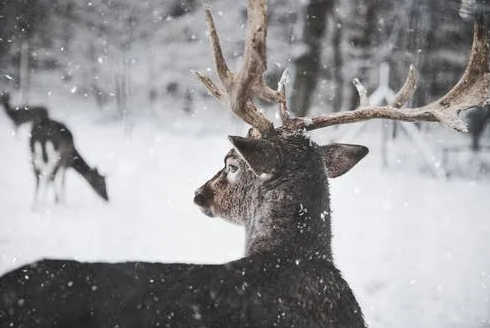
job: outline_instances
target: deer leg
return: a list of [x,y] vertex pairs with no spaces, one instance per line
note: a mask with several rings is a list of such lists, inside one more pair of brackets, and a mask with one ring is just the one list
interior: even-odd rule
[[36,209],[40,202],[45,204],[46,198],[47,190],[49,182],[46,176],[45,172],[41,172],[43,171],[34,165],[34,172],[36,180],[35,192],[33,202],[32,209]]
[[59,164],[55,169],[55,176],[54,180],[55,192],[55,201],[58,203],[64,203],[66,198],[65,195],[65,184],[66,172],[66,168]]
[[46,172],[42,172],[40,176],[41,194],[41,202],[43,203],[47,203],[49,184],[49,178]]
[[38,197],[40,181],[40,170],[37,169],[33,160],[32,164],[33,166],[33,170],[35,177],[35,188],[34,195],[32,203],[32,210],[34,210],[37,208],[38,202]]
[[44,146],[43,159],[43,174],[42,176],[45,184],[44,189],[45,193],[44,198],[46,199],[48,196],[48,191],[50,184],[52,185],[56,203],[58,197],[56,187],[54,183],[53,183],[59,168],[60,162],[59,155],[54,146],[53,142],[47,141]]
[[19,136],[18,132],[19,126],[16,124],[15,123],[12,129],[12,136],[13,136],[18,140],[20,139]]
[[62,201],[63,202],[67,201],[66,200],[66,190],[65,186],[66,176],[66,169],[67,168],[63,167],[61,169],[61,186],[60,193]]
[[60,162],[58,162],[53,169],[50,175],[49,180],[50,182],[53,186],[55,197],[55,203],[59,203],[61,199],[60,190],[60,181],[61,177],[60,166]]
[[33,170],[35,178],[35,189],[32,204],[32,209],[34,210],[37,208],[39,200],[39,189],[41,181],[40,182],[42,173],[41,171],[42,163],[42,147],[40,143],[31,143],[31,163]]

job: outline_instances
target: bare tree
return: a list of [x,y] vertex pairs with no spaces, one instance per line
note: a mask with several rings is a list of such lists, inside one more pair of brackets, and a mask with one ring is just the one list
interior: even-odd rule
[[300,52],[294,59],[294,69],[293,84],[291,92],[290,102],[292,110],[297,116],[305,116],[308,112],[311,102],[311,98],[315,90],[321,66],[321,52],[323,39],[326,32],[327,24],[327,15],[332,9],[334,4],[334,0],[310,0],[304,5],[303,22],[301,39],[302,43]]

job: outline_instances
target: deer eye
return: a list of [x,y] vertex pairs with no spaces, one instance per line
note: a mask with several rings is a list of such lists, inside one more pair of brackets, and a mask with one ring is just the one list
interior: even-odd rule
[[227,167],[227,172],[230,173],[236,173],[238,171],[239,167],[236,165],[232,164],[228,164]]

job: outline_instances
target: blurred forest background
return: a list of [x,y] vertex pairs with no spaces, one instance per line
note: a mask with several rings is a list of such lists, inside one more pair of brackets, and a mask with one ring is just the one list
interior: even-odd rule
[[[221,263],[243,256],[244,234],[240,227],[205,217],[192,202],[194,190],[215,174],[230,146],[226,135],[243,135],[247,127],[213,99],[189,70],[214,71],[201,0],[0,0],[0,92],[10,92],[12,105],[47,105],[50,117],[67,125],[74,135],[76,147],[88,162],[106,176],[110,203],[104,203],[72,169],[67,175],[67,204],[59,206],[49,201],[34,212],[29,206],[35,185],[29,148],[29,127],[23,127],[12,137],[13,123],[0,107],[0,273],[41,258],[71,258],[90,261],[136,261],[202,263]],[[488,197],[490,178],[490,110],[486,108],[466,113],[472,134],[463,134],[437,124],[417,124],[375,120],[314,131],[311,138],[319,144],[337,141],[366,145],[371,154],[347,174],[331,182],[335,260],[359,300],[369,326],[396,328],[490,328],[490,234]],[[472,7],[477,0],[268,0],[269,13],[267,81],[274,87],[285,68],[291,69],[291,80],[286,86],[290,109],[297,115],[311,115],[355,108],[359,100],[351,79],[358,77],[377,101],[386,101],[387,94],[400,88],[412,63],[418,69],[419,85],[409,105],[417,106],[436,99],[450,89],[463,73],[472,41]],[[240,66],[245,37],[246,1],[206,0],[212,11],[229,68]],[[277,108],[259,103],[268,117],[278,122]],[[462,1],[469,17],[460,14]]]
[[[193,115],[208,103],[212,108],[217,106],[190,74],[190,69],[211,70],[212,62],[205,28],[202,0],[14,0],[1,0],[0,5],[0,88],[7,91],[18,90],[18,102],[29,102],[30,90],[41,85],[50,92],[63,90],[85,100],[91,108],[113,114],[115,118],[126,119],[142,113],[155,115],[161,120],[168,120],[169,115]],[[419,71],[419,85],[410,105],[419,106],[444,94],[454,85],[462,74],[468,57],[472,39],[472,19],[460,16],[461,0],[312,0],[306,1],[284,0],[269,0],[268,64],[267,79],[274,85],[285,67],[295,68],[290,92],[290,109],[297,115],[303,115],[351,109],[357,105],[357,95],[351,81],[358,76],[370,92],[379,85],[380,64],[389,63],[389,86],[395,91],[400,88],[412,62]],[[209,4],[214,10],[226,57],[239,63],[243,48],[246,2],[210,0]],[[488,151],[488,125],[490,110],[486,108],[468,115],[472,137],[453,147],[455,151],[468,148],[474,151]],[[473,0],[465,0],[469,9]]]

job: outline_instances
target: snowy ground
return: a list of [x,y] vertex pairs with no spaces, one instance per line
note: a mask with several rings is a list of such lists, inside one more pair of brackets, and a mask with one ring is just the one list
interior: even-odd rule
[[[61,206],[46,204],[36,212],[31,211],[30,205],[34,184],[28,157],[28,128],[21,129],[16,137],[11,135],[11,126],[4,115],[0,114],[0,273],[42,257],[60,257],[94,261],[142,260],[147,261],[217,263],[239,258],[243,250],[243,236],[241,228],[203,216],[192,203],[193,192],[221,167],[223,156],[229,147],[225,134],[238,133],[236,126],[221,127],[214,133],[198,128],[198,122],[184,122],[169,129],[145,118],[138,118],[130,138],[125,136],[120,123],[106,122],[95,112],[88,110],[62,110],[61,101],[48,104],[54,111],[54,116],[64,121],[73,132],[79,151],[90,164],[95,164],[108,175],[109,204],[102,203],[81,179],[71,171],[67,178],[67,205]],[[410,327],[429,328],[442,327],[475,328],[490,327],[490,181],[453,180],[442,182],[413,170],[405,172],[400,169],[381,170],[376,139],[367,134],[359,137],[356,142],[369,144],[371,151],[369,157],[344,177],[332,181],[332,191],[335,259],[359,299],[370,327]]]

